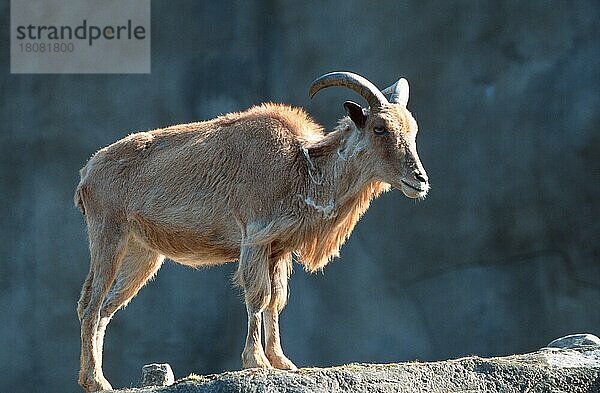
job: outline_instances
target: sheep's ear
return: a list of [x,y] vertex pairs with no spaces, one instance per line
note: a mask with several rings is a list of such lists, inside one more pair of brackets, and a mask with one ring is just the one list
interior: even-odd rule
[[356,125],[359,128],[364,128],[367,118],[366,110],[356,103],[351,101],[346,101],[343,105],[347,114]]

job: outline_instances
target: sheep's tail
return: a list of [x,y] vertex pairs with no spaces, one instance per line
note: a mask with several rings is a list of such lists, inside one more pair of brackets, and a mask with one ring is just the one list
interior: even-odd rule
[[76,207],[80,210],[83,215],[85,215],[85,207],[83,201],[83,190],[81,186],[78,186],[75,193],[74,198],[74,203]]
[[80,170],[80,175],[81,179],[76,189],[74,196],[74,204],[81,212],[84,216],[86,214],[85,209],[84,200],[86,196],[86,187],[84,184],[84,179],[87,174],[87,165]]

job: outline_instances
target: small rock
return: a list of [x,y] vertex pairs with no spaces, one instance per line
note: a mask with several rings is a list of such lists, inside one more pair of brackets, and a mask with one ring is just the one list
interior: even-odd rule
[[166,363],[162,364],[158,364],[155,363],[142,366],[142,376],[140,385],[141,387],[156,386],[168,386],[173,384],[175,379],[173,372],[169,364]]
[[554,340],[547,345],[547,347],[554,348],[561,348],[565,349],[582,348],[596,347],[600,346],[600,338],[594,335],[590,334],[572,334]]

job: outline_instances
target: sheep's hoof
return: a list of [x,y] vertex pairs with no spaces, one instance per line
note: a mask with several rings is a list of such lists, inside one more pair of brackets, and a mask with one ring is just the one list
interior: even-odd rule
[[103,377],[91,379],[93,378],[84,380],[80,379],[79,383],[82,388],[87,392],[93,392],[107,390],[113,390],[111,384]]
[[242,360],[243,368],[273,368],[273,367],[265,355],[263,351],[250,351],[242,353]]
[[286,356],[282,354],[278,355],[274,354],[268,354],[267,357],[274,368],[285,370],[289,370],[293,371],[298,369],[297,368],[292,361],[289,360]]

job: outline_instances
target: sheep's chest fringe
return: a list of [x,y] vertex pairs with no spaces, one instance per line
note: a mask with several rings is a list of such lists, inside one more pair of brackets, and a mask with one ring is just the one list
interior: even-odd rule
[[348,238],[360,218],[368,208],[372,199],[388,189],[389,185],[377,182],[367,185],[359,194],[342,204],[338,206],[332,198],[325,204],[319,203],[309,197],[303,197],[307,210],[305,219],[297,221],[295,230],[290,231],[292,238],[297,239],[297,251],[301,263],[311,272],[321,269],[333,258],[339,256],[339,250]]

